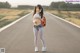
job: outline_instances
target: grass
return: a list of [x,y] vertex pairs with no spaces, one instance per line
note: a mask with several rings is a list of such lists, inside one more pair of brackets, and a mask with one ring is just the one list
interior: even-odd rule
[[0,19],[4,17],[3,15],[0,15]]
[[47,11],[55,15],[67,20],[80,26],[80,11],[60,11],[60,12],[56,10],[49,10]]
[[70,21],[80,26],[80,19],[72,18],[66,18],[66,20]]
[[1,28],[14,21],[17,19],[18,19],[32,11],[28,10],[24,10],[12,9],[0,9],[0,28]]

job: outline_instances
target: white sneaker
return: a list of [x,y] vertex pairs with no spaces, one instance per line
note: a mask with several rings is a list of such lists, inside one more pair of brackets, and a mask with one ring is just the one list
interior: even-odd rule
[[38,47],[35,47],[35,52],[38,52]]
[[42,47],[42,51],[46,51],[46,47]]

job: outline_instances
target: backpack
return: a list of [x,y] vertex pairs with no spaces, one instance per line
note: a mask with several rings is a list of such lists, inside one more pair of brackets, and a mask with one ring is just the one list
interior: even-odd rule
[[41,19],[41,23],[44,28],[46,25],[46,19],[44,15]]

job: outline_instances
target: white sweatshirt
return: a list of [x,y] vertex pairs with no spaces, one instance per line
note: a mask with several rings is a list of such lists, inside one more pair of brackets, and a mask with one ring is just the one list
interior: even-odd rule
[[41,19],[41,17],[38,12],[34,14],[33,19],[37,18]]
[[33,24],[36,25],[40,25],[41,23],[40,18],[41,20],[41,17],[38,12],[34,14],[33,19]]

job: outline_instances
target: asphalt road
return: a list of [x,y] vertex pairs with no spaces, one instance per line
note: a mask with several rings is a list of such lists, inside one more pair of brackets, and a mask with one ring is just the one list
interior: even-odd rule
[[[46,39],[47,52],[41,52],[41,45],[42,47],[41,43],[40,38],[38,39],[39,43],[38,42],[39,46],[39,52],[37,53],[80,53],[80,29],[72,25],[57,18],[56,17],[49,14],[45,12],[45,16],[47,20],[47,24],[45,28],[44,27],[44,31],[45,41]],[[29,15],[21,20],[15,24],[9,27],[1,32],[0,33],[0,48],[5,48],[6,53],[35,53],[34,48],[34,40],[33,29],[32,18],[32,14]]]

